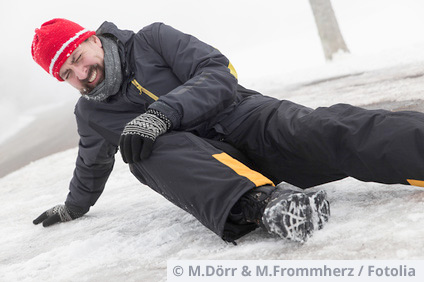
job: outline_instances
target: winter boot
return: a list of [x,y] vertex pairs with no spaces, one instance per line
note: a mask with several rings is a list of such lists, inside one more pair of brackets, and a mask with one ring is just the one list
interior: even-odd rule
[[322,229],[325,223],[328,222],[330,215],[330,205],[326,198],[327,198],[327,195],[325,191],[321,190],[322,191],[307,193],[306,195],[308,196],[312,206],[313,210],[313,220],[314,230],[318,230]]
[[262,218],[263,213],[266,206],[270,200],[272,195],[276,188],[272,186],[262,186],[253,189],[244,194],[240,199],[233,207],[230,212],[229,217],[230,221],[236,224],[245,224],[254,223],[259,226],[261,224]]
[[264,215],[262,220],[265,227],[269,232],[278,234],[281,237],[297,241],[304,242],[312,235],[313,231],[322,229],[325,223],[329,220],[330,214],[330,205],[326,198],[327,196],[326,192],[322,191],[306,193],[298,192],[295,187],[287,183],[283,183],[278,186],[265,210]]
[[322,229],[325,222],[327,222],[330,215],[329,203],[326,199],[326,193],[323,191],[307,193],[299,192],[295,190],[294,186],[286,183],[277,187],[269,186],[262,186],[251,190],[243,195],[230,211],[229,220],[236,224],[249,224],[253,223],[264,228],[269,232],[278,235],[283,238],[295,241],[303,242],[307,240],[311,235],[314,230]]
[[305,242],[311,235],[314,229],[313,222],[313,208],[309,197],[304,193],[291,190],[285,190],[277,187],[264,211],[262,219],[262,223],[264,227],[268,232],[279,235],[280,237],[291,240],[301,242]]

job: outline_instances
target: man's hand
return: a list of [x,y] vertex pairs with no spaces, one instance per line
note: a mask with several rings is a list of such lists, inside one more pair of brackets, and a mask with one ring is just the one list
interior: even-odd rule
[[84,215],[84,212],[80,212],[73,209],[65,205],[58,205],[48,210],[43,213],[32,222],[37,225],[38,224],[42,222],[44,227],[47,227],[53,224],[60,222],[66,222],[75,219]]
[[167,132],[171,126],[171,122],[168,118],[158,111],[149,109],[146,113],[142,114],[131,121],[126,125],[121,135],[120,142],[120,152],[125,163],[133,163],[149,157],[151,153],[153,145],[157,137]]

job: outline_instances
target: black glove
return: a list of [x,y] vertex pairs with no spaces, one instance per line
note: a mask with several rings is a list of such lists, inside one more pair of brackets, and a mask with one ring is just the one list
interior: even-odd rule
[[46,227],[59,222],[66,222],[80,217],[86,213],[84,212],[83,212],[74,207],[73,209],[72,207],[65,205],[58,205],[48,210],[43,213],[32,222],[37,225],[38,224],[42,222],[43,222],[43,226]]
[[159,135],[166,133],[171,126],[170,120],[164,115],[158,111],[149,109],[146,113],[142,114],[131,121],[125,126],[120,138],[120,152],[125,163],[133,163],[149,157],[151,153],[154,142]]

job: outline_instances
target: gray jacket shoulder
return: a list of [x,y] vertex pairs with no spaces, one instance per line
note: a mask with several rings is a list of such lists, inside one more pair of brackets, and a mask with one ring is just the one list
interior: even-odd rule
[[[130,41],[135,34],[135,32],[131,30],[119,29],[115,24],[111,22],[106,21],[102,23],[102,25],[97,29],[96,34],[99,35],[105,35],[109,34],[114,36],[120,40],[124,45]],[[142,28],[137,34],[141,34],[145,33],[148,34],[153,32],[157,32],[160,27],[164,23],[160,22],[157,22],[150,24]]]

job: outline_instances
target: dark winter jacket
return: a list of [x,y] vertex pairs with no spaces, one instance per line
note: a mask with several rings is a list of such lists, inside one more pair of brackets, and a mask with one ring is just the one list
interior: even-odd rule
[[234,105],[244,97],[257,93],[243,88],[238,85],[236,72],[227,58],[216,49],[200,41],[194,37],[180,32],[162,23],[155,23],[144,28],[137,33],[119,29],[112,23],[104,22],[97,32],[97,35],[110,36],[118,40],[124,78],[120,91],[105,102],[93,102],[81,98],[76,105],[75,111],[80,139],[78,156],[66,203],[80,208],[85,212],[95,203],[101,194],[112,169],[120,135],[126,123],[146,111],[149,107],[158,110],[167,116],[172,121],[172,130],[189,131],[201,137],[216,138],[218,132],[222,130],[217,122],[231,112]]

